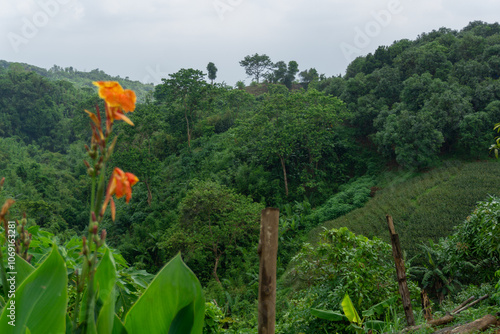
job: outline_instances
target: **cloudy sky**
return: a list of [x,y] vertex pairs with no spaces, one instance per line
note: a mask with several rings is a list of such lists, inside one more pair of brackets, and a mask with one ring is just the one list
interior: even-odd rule
[[48,69],[55,64],[87,71],[98,68],[110,74],[147,82],[159,83],[162,78],[183,68],[193,68],[205,71],[209,61],[218,66],[217,81],[233,85],[239,80],[251,83],[239,63],[247,54],[267,54],[273,62],[296,60],[301,71],[313,67],[328,76],[344,74],[347,66],[354,57],[372,52],[380,45],[389,45],[397,39],[415,39],[419,34],[444,27],[460,30],[471,21],[479,20],[491,23],[499,21],[500,0],[296,0],[34,0],[0,0],[0,59],[28,63]]

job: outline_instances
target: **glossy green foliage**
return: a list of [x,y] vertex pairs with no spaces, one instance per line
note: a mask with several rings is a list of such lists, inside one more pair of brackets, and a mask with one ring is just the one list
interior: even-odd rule
[[[15,291],[15,296],[9,299],[0,316],[0,332],[5,333],[25,333],[27,329],[32,333],[65,333],[66,323],[67,290],[67,280],[65,262],[54,245],[48,256],[43,263],[26,278]],[[14,319],[8,317],[12,314],[15,315],[15,327],[8,323]],[[13,313],[9,310],[10,304],[16,309]]]
[[[109,248],[106,248],[97,268],[95,274],[94,287],[96,304],[100,306],[100,310],[94,309],[94,316],[90,317],[91,321],[87,325],[86,333],[110,333],[113,328],[115,313],[115,307],[116,293],[115,286],[117,278],[116,268],[112,253]],[[89,296],[85,292],[82,302],[82,306],[80,310],[80,321],[83,321],[86,312],[92,312],[92,310],[87,310],[86,307]]]
[[124,325],[129,333],[149,333],[153,334],[168,333],[202,333],[205,303],[201,286],[196,277],[182,261],[179,254],[168,263],[157,275],[142,295],[126,315],[124,321]]
[[17,253],[15,257],[16,271],[17,275],[16,276],[16,287],[19,287],[21,284],[35,269],[34,267],[23,259],[22,259]]
[[319,318],[331,321],[339,321],[348,320],[347,316],[344,315],[338,312],[333,311],[329,310],[321,310],[313,308],[311,310],[311,314]]
[[347,293],[341,303],[341,305],[345,315],[350,322],[359,325],[357,326],[362,326],[362,321],[355,308],[348,294]]
[[[86,292],[82,299],[82,307],[80,311],[80,322],[84,319],[85,312],[93,313],[88,323],[80,323],[78,330],[84,333],[142,333],[145,328],[148,333],[202,333],[204,313],[204,299],[200,284],[196,277],[182,261],[179,255],[174,258],[159,272],[126,314],[123,322],[115,313],[115,304],[117,300],[117,293],[124,284],[119,282],[114,257],[110,249],[106,248],[96,270],[94,283],[95,305],[89,310],[85,306],[89,297]],[[16,257],[16,278],[18,285],[12,298],[8,299],[0,317],[0,329],[2,333],[24,333],[28,330],[32,333],[61,333],[73,330],[71,320],[67,315],[67,294],[73,290],[68,286],[67,269],[64,260],[54,242],[49,253],[36,269],[20,258]],[[15,306],[15,312],[8,309],[11,304]],[[71,251],[65,255],[70,258]],[[16,317],[8,317],[14,313]]]
[[349,321],[351,324],[350,329],[360,333],[365,332],[369,332],[372,330],[381,330],[385,325],[385,321],[375,320],[365,320],[368,318],[382,316],[395,302],[396,296],[392,297],[369,308],[362,312],[363,319],[360,317],[347,292],[340,305],[344,314],[335,311],[327,310],[322,310],[314,308],[311,308],[311,314],[319,318],[331,321]]

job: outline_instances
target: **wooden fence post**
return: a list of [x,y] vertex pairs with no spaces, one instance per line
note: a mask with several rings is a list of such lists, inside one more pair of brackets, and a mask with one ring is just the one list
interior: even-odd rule
[[279,210],[274,208],[267,208],[261,211],[261,220],[260,239],[258,248],[258,252],[260,260],[259,281],[258,310],[258,334],[275,334],[276,294],[276,269],[277,261],[278,239]]
[[388,225],[391,237],[391,241],[397,276],[399,286],[399,290],[402,300],[405,314],[408,326],[414,326],[415,324],[411,303],[410,293],[407,285],[405,268],[404,261],[401,249],[398,235],[395,230],[392,217],[390,215],[386,215]]

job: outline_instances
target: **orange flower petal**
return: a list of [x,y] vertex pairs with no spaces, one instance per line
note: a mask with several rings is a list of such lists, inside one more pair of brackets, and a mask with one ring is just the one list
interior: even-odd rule
[[100,123],[97,116],[93,113],[86,110],[85,111],[89,116],[94,123],[97,127],[100,127]]
[[125,173],[120,169],[116,167],[114,170],[109,182],[107,194],[107,197],[114,195],[118,198],[125,196],[127,204],[129,202],[132,196],[132,191],[131,187],[138,182],[138,178],[131,173]]
[[113,116],[115,120],[122,120],[126,122],[128,124],[132,126],[134,126],[133,122],[126,116],[120,112],[115,112],[115,114]]
[[129,89],[125,90],[124,89],[124,93],[120,95],[120,102],[122,109],[126,112],[132,112],[135,110],[136,98],[135,92]]
[[131,112],[135,110],[136,96],[133,91],[128,89],[124,90],[118,82],[112,81],[100,81],[92,83],[100,88],[98,93],[101,98],[105,100],[110,107],[117,107],[121,109],[126,112]]
[[134,174],[130,173],[128,173],[128,172],[124,174],[127,176],[128,182],[129,182],[131,186],[135,185],[139,180]]

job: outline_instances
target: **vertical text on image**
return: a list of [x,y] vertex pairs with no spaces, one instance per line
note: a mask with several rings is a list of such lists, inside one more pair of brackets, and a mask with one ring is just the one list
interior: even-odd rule
[[8,324],[15,327],[16,313],[15,297],[16,287],[16,274],[17,274],[15,266],[15,243],[16,225],[14,221],[9,221],[7,227],[7,269],[8,294],[6,298],[11,299],[6,307],[8,311],[7,316],[10,320]]

